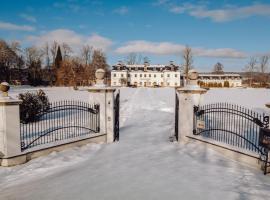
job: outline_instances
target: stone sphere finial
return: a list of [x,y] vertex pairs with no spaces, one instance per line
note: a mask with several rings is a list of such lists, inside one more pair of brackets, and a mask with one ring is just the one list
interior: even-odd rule
[[104,69],[97,69],[95,73],[96,80],[96,84],[95,85],[100,87],[104,87],[105,86],[104,82],[105,74],[106,73]]
[[95,76],[97,80],[103,80],[105,76],[105,70],[103,69],[97,69],[95,73]]
[[197,80],[199,75],[198,76],[198,72],[194,69],[192,69],[188,71],[188,76],[189,80]]
[[10,88],[9,84],[6,82],[2,82],[0,85],[0,91],[4,92],[3,93],[3,97],[8,97],[8,92]]

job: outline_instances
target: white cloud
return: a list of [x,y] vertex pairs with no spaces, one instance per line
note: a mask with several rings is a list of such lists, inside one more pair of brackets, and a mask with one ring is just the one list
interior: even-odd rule
[[53,3],[53,7],[57,8],[58,9],[65,9],[67,11],[77,12],[81,10],[83,8],[78,4],[72,2],[72,1],[70,2],[64,2],[66,3],[55,2]]
[[174,6],[169,9],[169,11],[173,13],[179,14],[185,12],[186,9],[184,7],[178,6]]
[[35,27],[26,25],[20,25],[14,24],[7,22],[0,21],[0,30],[6,30],[21,31],[34,31],[35,29]]
[[208,18],[216,22],[222,22],[234,20],[238,19],[247,18],[254,16],[270,16],[270,5],[268,4],[255,4],[241,7],[233,6],[226,7],[217,9],[210,9],[206,7],[208,6],[201,4],[185,4],[177,5],[179,4],[174,4],[170,2],[166,4],[170,12],[177,14],[187,13],[188,15],[199,18]]
[[102,49],[104,51],[108,51],[112,45],[113,44],[112,40],[109,39],[101,36],[97,34],[92,34],[91,36],[86,38],[86,43],[92,46],[97,49]]
[[38,46],[44,45],[45,42],[51,43],[55,41],[59,43],[66,43],[70,45],[74,50],[76,53],[83,45],[87,44],[92,46],[96,49],[100,49],[106,52],[107,51],[109,50],[113,43],[110,39],[101,36],[97,34],[93,34],[89,36],[85,36],[77,33],[71,30],[65,29],[58,29],[51,31],[38,36],[28,36],[26,40],[31,43]]
[[139,53],[148,53],[152,54],[163,55],[178,54],[182,51],[184,47],[183,45],[179,45],[166,42],[157,43],[145,41],[143,40],[140,40],[136,41],[131,41],[127,43],[123,46],[119,47],[114,51],[119,54]]
[[[179,44],[175,44],[168,42],[160,42],[160,43],[141,40],[137,41],[131,41],[122,46],[117,48],[115,52],[119,54],[140,53],[146,53],[158,55],[178,55],[182,53],[182,52],[185,47],[185,45]],[[244,52],[238,51],[234,49],[228,48],[209,49],[198,47],[192,47],[192,48],[194,55],[204,57],[209,57],[230,58],[244,58],[247,56]]]
[[154,6],[158,6],[166,4],[170,1],[168,0],[159,0],[153,3]]
[[20,13],[20,17],[28,21],[32,22],[36,22],[37,21],[35,17],[27,14],[22,13],[21,15]]
[[189,14],[196,17],[201,18],[209,18],[213,20],[214,21],[219,22],[230,21],[236,19],[247,18],[253,16],[270,16],[270,5],[256,4],[258,5],[254,5],[243,7],[236,7],[221,9],[211,10],[204,8],[200,7],[195,9],[190,10]]
[[123,7],[118,8],[113,11],[113,13],[118,13],[116,14],[124,15],[128,13],[129,11],[129,9],[125,6],[121,6]]
[[247,54],[241,51],[236,50],[231,48],[222,48],[214,49],[196,48],[196,46],[193,50],[194,54],[198,56],[205,57],[211,57],[228,58],[243,58],[247,57]]

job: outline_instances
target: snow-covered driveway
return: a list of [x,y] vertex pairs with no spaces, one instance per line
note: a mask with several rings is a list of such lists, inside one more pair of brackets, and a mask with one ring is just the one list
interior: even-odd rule
[[87,145],[81,148],[75,148],[41,157],[20,166],[9,168],[0,168],[0,199],[40,200],[47,199],[57,199],[74,200],[89,199],[98,200],[102,199],[115,200],[126,199],[130,200],[157,199],[204,199],[208,200],[225,199],[270,199],[270,176],[264,176],[261,171],[247,167],[224,157],[220,154],[195,143],[181,144],[169,142],[169,137],[174,131],[174,89],[145,89],[121,89],[121,117],[120,142],[111,144]]

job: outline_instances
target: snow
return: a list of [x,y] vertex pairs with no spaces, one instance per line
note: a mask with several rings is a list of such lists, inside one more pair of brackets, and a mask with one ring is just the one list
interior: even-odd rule
[[205,104],[212,103],[223,102],[227,102],[232,103],[246,107],[259,112],[265,112],[270,114],[269,109],[266,108],[265,104],[269,102],[270,102],[270,89],[265,89],[245,88],[247,89],[239,88],[233,88],[229,89],[212,89],[210,90],[206,93],[204,98]]
[[[54,152],[49,155],[32,160],[25,164],[19,166],[7,168],[0,168],[0,199],[40,199],[63,199],[67,200],[80,199],[157,199],[225,199],[254,199],[270,199],[270,176],[264,176],[262,172],[229,159],[209,148],[194,142],[183,144],[169,142],[169,136],[173,135],[174,129],[174,89],[122,88],[121,92],[120,129],[120,141],[112,144],[91,144],[78,148],[73,148],[60,152]],[[255,109],[264,110],[264,104],[270,100],[269,90],[237,89],[211,90],[205,95],[205,103],[217,101],[227,101],[237,103]],[[49,94],[50,100],[57,100],[69,98],[88,101],[88,94],[84,91],[74,91],[68,88],[44,88],[45,92]],[[12,88],[11,95],[16,96],[21,89]],[[25,91],[30,89],[25,87]]]

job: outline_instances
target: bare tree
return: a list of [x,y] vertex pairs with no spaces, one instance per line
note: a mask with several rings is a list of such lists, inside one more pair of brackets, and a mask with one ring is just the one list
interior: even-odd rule
[[81,55],[82,59],[86,66],[87,65],[91,62],[91,57],[93,49],[93,47],[88,45],[84,45],[81,50]]
[[105,54],[100,50],[94,50],[92,57],[92,63],[91,63],[94,69],[96,70],[100,68],[104,69],[106,72],[108,69],[108,65],[107,63]]
[[72,86],[76,89],[78,85],[82,85],[85,79],[85,69],[80,62],[80,59],[76,58],[71,58],[73,59],[68,59],[64,61],[61,63],[61,67],[57,70],[57,85]]
[[45,60],[46,66],[49,70],[50,66],[50,58],[49,49],[49,45],[47,41],[42,48],[42,52],[45,57]]
[[64,60],[69,57],[71,56],[69,55],[73,52],[71,47],[66,43],[64,43],[62,44],[63,54],[63,58]]
[[19,52],[19,43],[16,43],[16,46],[9,45],[8,43],[3,40],[0,40],[0,81],[4,80],[9,82],[11,80],[11,76],[15,73],[14,69],[18,69],[23,63],[20,61],[22,61],[21,57],[15,52]]
[[132,65],[137,64],[141,64],[141,63],[143,59],[141,54],[131,53],[126,57],[125,62],[127,63],[125,64]]
[[184,74],[186,75],[186,79],[188,79],[187,75],[189,71],[189,70],[193,68],[193,58],[192,49],[187,45],[183,51],[182,56],[183,60]]
[[137,56],[137,54],[135,53],[131,53],[126,57],[125,61],[128,65],[132,65],[136,64]]
[[34,47],[29,47],[25,49],[25,54],[28,67],[30,65],[32,64],[30,63],[41,61],[42,55],[43,55],[42,51],[41,51],[36,47],[32,46]]
[[268,66],[269,56],[265,55],[263,56],[261,56],[259,62],[259,68],[261,73],[266,73],[268,69]]
[[215,64],[213,69],[213,73],[216,74],[223,74],[224,73],[223,68],[224,70],[224,66],[220,63],[219,62]]
[[16,65],[14,68],[16,68],[16,70],[12,70],[14,71],[10,74],[10,80],[12,76],[13,79],[19,80],[22,80],[23,75],[22,73],[22,69],[24,65],[23,52],[21,45],[19,41],[12,41],[9,46],[10,48],[16,55],[15,59]]
[[143,62],[146,63],[150,63],[150,61],[149,57],[145,56],[144,58],[143,56]]
[[261,74],[260,75],[259,79],[261,83],[261,85],[265,85],[267,83],[268,75],[266,74],[268,70],[268,66],[269,56],[265,55],[263,57],[262,55],[259,59],[259,70]]
[[25,51],[26,64],[28,67],[29,75],[28,79],[31,85],[37,85],[41,84],[42,80],[42,73],[41,66],[43,54],[41,50],[36,47],[28,47],[30,48],[26,48]]
[[247,75],[249,78],[249,85],[251,88],[254,79],[255,73],[257,70],[257,64],[258,62],[256,57],[250,57],[250,59],[248,63],[245,68],[245,70],[247,74]]
[[16,41],[12,41],[9,46],[10,46],[10,49],[16,53],[18,56],[22,51],[20,42]]
[[54,62],[57,54],[58,44],[56,41],[54,41],[51,46],[50,50],[52,57],[53,64],[54,66]]

